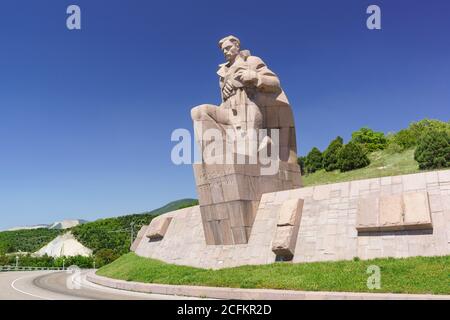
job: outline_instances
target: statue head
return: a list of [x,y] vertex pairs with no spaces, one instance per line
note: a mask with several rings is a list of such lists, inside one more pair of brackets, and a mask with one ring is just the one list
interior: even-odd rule
[[219,41],[219,46],[223,53],[227,61],[233,62],[239,54],[240,50],[240,40],[236,37],[231,35],[224,38]]

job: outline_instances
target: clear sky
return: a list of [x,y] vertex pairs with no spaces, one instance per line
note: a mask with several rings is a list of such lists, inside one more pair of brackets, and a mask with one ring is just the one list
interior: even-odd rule
[[[324,149],[337,134],[348,140],[352,131],[364,126],[385,132],[398,130],[423,117],[450,120],[450,0],[395,1],[333,0],[226,1],[206,0],[155,1],[141,0],[2,0],[0,9],[0,229],[17,225],[46,223],[65,218],[82,218],[87,220],[149,210],[179,198],[196,197],[191,166],[174,166],[170,160],[171,132],[177,128],[192,128],[189,109],[201,103],[220,103],[216,68],[223,58],[216,41],[232,33],[241,39],[242,47],[261,57],[280,78],[294,110],[300,154],[305,154],[314,146]],[[69,31],[66,27],[66,8],[71,4],[80,5],[82,12],[82,31]],[[369,31],[366,27],[366,8],[371,4],[380,5],[382,12],[382,30]]]

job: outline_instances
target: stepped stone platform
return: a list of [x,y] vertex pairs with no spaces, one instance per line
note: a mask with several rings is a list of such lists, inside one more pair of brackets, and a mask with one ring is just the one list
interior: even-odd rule
[[354,258],[367,259],[382,257],[438,256],[450,254],[450,170],[443,170],[408,175],[378,178],[307,187],[263,194],[257,210],[252,229],[246,244],[223,245],[207,245],[199,206],[179,210],[164,214],[154,219],[150,226],[143,226],[131,249],[140,256],[157,259],[174,264],[216,269],[244,265],[269,264],[281,260],[288,260],[295,263],[321,261],[349,260]]

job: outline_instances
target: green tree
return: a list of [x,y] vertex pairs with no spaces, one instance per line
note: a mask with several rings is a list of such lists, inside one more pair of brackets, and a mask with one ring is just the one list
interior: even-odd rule
[[422,135],[419,141],[417,149],[415,151],[414,158],[419,164],[419,169],[434,169],[445,168],[450,167],[450,133],[445,131],[432,130]]
[[352,133],[352,137],[351,142],[361,144],[368,152],[372,152],[378,150],[382,150],[386,148],[387,144],[387,140],[383,132],[377,132],[367,127],[364,127],[359,130]]
[[340,151],[338,156],[339,160],[339,167],[342,172],[348,171],[369,166],[370,162],[363,148],[357,143],[350,142],[344,146]]
[[297,162],[299,166],[301,171],[301,175],[304,175],[306,173],[305,170],[305,163],[306,157],[300,156],[297,158]]
[[323,153],[323,167],[324,167],[326,171],[331,171],[339,169],[339,163],[338,165],[339,160],[338,155],[343,146],[343,141],[342,137],[338,136],[337,138],[332,141],[328,147]]
[[323,163],[322,165],[323,159],[322,154],[320,150],[318,148],[314,147],[308,154],[306,157],[305,162],[305,168],[307,173],[314,173],[314,172],[323,168]]
[[401,130],[395,134],[392,138],[392,143],[395,143],[401,146],[402,149],[405,150],[417,146],[421,137],[431,131],[442,131],[446,132],[450,134],[450,122],[445,122],[437,120],[429,119],[424,119],[417,122],[412,122],[407,129]]
[[413,147],[417,145],[418,139],[418,138],[415,133],[411,130],[407,129],[402,129],[394,135],[390,142],[390,144],[395,144],[400,146],[402,150],[405,150]]

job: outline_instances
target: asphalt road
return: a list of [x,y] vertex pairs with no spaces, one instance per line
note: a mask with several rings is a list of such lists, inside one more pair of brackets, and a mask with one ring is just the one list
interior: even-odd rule
[[87,281],[86,276],[87,270],[77,274],[62,271],[32,271],[28,272],[0,272],[0,300],[162,300],[160,299],[169,300],[186,299],[186,297],[180,297],[163,295],[139,293],[124,291],[100,286]]

